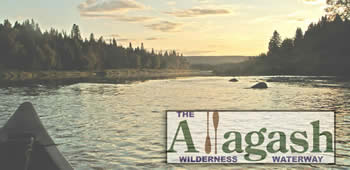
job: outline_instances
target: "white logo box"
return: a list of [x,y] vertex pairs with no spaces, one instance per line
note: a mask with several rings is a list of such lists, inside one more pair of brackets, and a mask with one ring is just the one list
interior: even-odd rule
[[[166,111],[167,117],[167,162],[170,163],[274,163],[321,164],[335,164],[335,111],[227,111],[208,111],[202,110],[194,111],[175,111]],[[216,131],[217,136],[215,146],[215,125],[217,126]]]

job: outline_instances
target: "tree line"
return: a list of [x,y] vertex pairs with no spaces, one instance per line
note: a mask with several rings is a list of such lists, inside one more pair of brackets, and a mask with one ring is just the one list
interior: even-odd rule
[[[281,36],[278,31],[274,31],[268,46],[268,52],[252,58],[242,63],[216,67],[215,72],[219,74],[244,75],[277,75],[282,74],[305,75],[335,75],[350,76],[350,69],[349,65],[350,61],[350,14],[350,0],[328,0],[329,7],[326,10],[328,14],[324,16],[316,23],[311,23],[304,33],[301,28],[297,29],[293,38],[286,38],[282,40]],[[339,8],[341,8],[342,13],[339,13]]]
[[27,20],[22,23],[16,22],[13,25],[7,20],[0,24],[0,70],[90,70],[114,69],[131,68],[141,68],[164,69],[169,68],[178,69],[187,68],[189,64],[183,56],[174,50],[172,51],[156,52],[152,49],[151,51],[147,51],[142,42],[141,47],[134,48],[130,42],[128,47],[124,47],[118,44],[114,38],[107,42],[102,37],[95,39],[94,33],[91,33],[89,39],[83,39],[78,25],[74,24],[70,34],[64,31],[60,32],[53,28],[47,31],[42,32],[38,24],[31,20]]

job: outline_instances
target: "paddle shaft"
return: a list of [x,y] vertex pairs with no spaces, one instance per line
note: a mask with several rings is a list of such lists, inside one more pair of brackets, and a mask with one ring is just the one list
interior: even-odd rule
[[219,120],[219,116],[218,112],[215,111],[213,114],[213,121],[215,133],[215,154],[217,154],[217,131]]
[[207,112],[207,136],[209,136],[209,112]]
[[209,133],[209,112],[207,112],[207,134],[205,144],[205,151],[208,155],[211,151],[211,145]]
[[215,154],[217,154],[217,129],[215,129]]

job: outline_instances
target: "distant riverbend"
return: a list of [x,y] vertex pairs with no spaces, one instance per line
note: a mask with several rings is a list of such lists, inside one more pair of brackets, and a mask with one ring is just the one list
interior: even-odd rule
[[138,80],[159,79],[179,77],[196,76],[205,76],[212,75],[212,73],[208,71],[189,70],[179,69],[114,69],[116,70],[110,69],[112,70],[94,71],[0,71],[0,86],[17,85],[40,84],[71,84],[84,82],[97,83],[118,83],[128,81]]

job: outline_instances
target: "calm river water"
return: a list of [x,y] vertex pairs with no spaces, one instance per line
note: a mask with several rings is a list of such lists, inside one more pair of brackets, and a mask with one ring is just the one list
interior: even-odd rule
[[[45,126],[62,152],[75,169],[202,169],[221,168],[219,169],[246,168],[268,169],[285,167],[306,168],[320,167],[325,168],[350,168],[350,81],[342,81],[332,77],[262,77],[238,77],[239,82],[233,83],[227,82],[231,77],[198,77],[157,80],[127,84],[100,84],[84,83],[65,86],[51,87],[44,86],[26,87],[16,87],[0,88],[0,127],[4,124],[22,102],[28,101],[33,103]],[[177,109],[221,109],[250,110],[254,109],[265,110],[337,110],[336,140],[337,165],[250,165],[180,165],[166,164],[166,155],[165,151],[166,139],[166,129],[165,110],[174,110]],[[267,81],[270,88],[263,90],[254,90],[248,88],[258,81]]]

